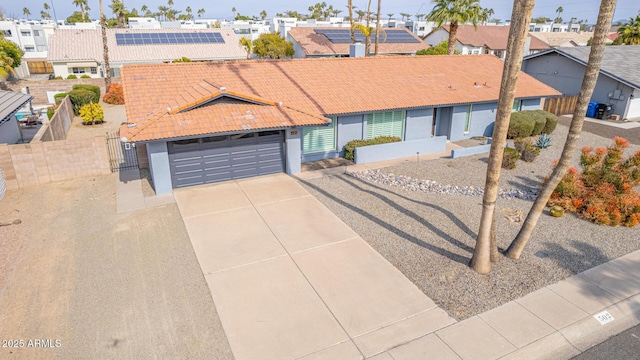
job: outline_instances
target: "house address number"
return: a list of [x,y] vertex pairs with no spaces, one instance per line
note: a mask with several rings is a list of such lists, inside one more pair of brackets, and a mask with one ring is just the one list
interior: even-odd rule
[[597,314],[593,315],[596,320],[597,320],[603,325],[610,322],[614,320],[614,318],[608,311],[604,311]]

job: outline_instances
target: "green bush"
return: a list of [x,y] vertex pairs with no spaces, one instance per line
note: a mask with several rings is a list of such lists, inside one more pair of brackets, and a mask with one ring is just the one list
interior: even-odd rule
[[90,91],[96,94],[97,98],[99,99],[101,95],[100,87],[98,86],[86,84],[75,84],[77,85],[73,85],[72,89],[75,90],[85,90]]
[[382,144],[387,143],[398,142],[402,140],[398,137],[390,136],[382,136],[371,139],[363,140],[353,140],[348,142],[344,147],[344,159],[354,161],[355,148],[365,146]]
[[77,76],[73,74],[69,74],[71,75],[68,75],[66,79],[77,79]]
[[551,134],[555,129],[559,119],[553,114],[543,110],[527,110],[513,113],[512,112],[508,132],[508,138],[513,139],[522,137],[537,136],[544,132],[544,133]]
[[54,116],[55,112],[55,108],[54,107],[51,107],[47,108],[47,116],[49,120]]
[[59,93],[54,95],[54,101],[56,105],[60,105],[60,104],[68,94],[69,93]]
[[519,112],[515,112],[511,114],[507,137],[510,139],[522,138],[531,136],[535,125],[535,121],[533,117],[529,111],[521,111]]
[[88,90],[78,89],[74,89],[68,93],[71,101],[74,112],[78,116],[80,108],[85,105],[91,103],[99,103],[99,97],[93,92]]
[[519,138],[514,141],[514,147],[520,154],[520,158],[524,161],[528,162],[532,162],[536,159],[540,152],[540,148],[534,146],[531,139],[525,139]]
[[86,74],[83,75],[79,78],[90,78],[92,77]]
[[502,164],[502,168],[509,169],[515,169],[516,167],[517,162],[520,158],[520,152],[517,150],[513,148],[505,148],[504,151],[503,159]]
[[63,77],[61,76],[57,76],[52,79],[53,80],[63,80]]

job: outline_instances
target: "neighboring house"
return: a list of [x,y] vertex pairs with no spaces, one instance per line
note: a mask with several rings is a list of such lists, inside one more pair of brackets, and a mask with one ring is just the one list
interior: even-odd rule
[[[506,51],[510,26],[478,26],[475,29],[473,25],[459,25],[456,36],[456,50],[460,51],[462,55],[477,54],[492,54],[504,60],[506,55]],[[432,46],[436,45],[443,41],[448,40],[449,36],[449,25],[444,25],[443,27],[432,32],[424,37],[424,41]],[[545,50],[550,49],[548,45],[529,34],[525,51],[525,55],[533,54]]]
[[24,51],[20,67],[14,69],[19,78],[25,78],[32,74],[51,73],[51,66],[46,62],[48,46],[47,45],[48,38],[54,31],[56,25],[53,21],[21,20],[16,20],[12,21],[6,20],[0,22],[0,30],[6,39],[15,43]]
[[529,31],[534,32],[579,32],[582,26],[581,24],[575,23],[566,24],[562,23],[548,22],[546,23],[531,23],[529,27]]
[[[606,46],[599,75],[591,101],[612,104],[611,114],[617,114],[622,119],[640,118],[640,45],[627,45],[623,46]],[[564,47],[551,49],[531,56],[525,57],[522,68],[525,72],[559,91],[565,95],[578,95],[581,86],[589,55],[590,47]]]
[[[587,46],[589,41],[592,39],[594,32],[532,32],[529,34],[539,39],[551,47],[560,47],[583,46]],[[606,42],[610,44],[614,40],[607,40]]]
[[[121,68],[124,64],[169,62],[186,56],[193,61],[216,61],[240,59],[246,59],[248,53],[240,44],[232,29],[106,29],[111,76],[118,77]],[[48,59],[52,64],[55,75],[65,78],[70,74],[74,74],[78,76],[87,75],[94,77],[104,77],[104,63],[102,39],[100,30],[81,30],[57,29],[54,34],[50,37]]]
[[18,110],[28,103],[33,97],[30,95],[17,92],[5,91],[0,90],[0,144],[15,144],[21,140],[21,134],[18,121],[15,114],[19,111]]
[[[349,28],[318,28],[296,27],[290,29],[288,34],[287,39],[293,43],[296,58],[329,57],[346,57],[350,56],[350,49],[351,41]],[[407,29],[401,28],[383,28],[379,40],[379,54],[410,55],[414,55],[417,51],[430,47],[418,37]],[[360,32],[356,30],[356,41],[364,43],[364,37]],[[370,53],[374,53],[374,47],[375,35],[371,35]]]
[[[384,135],[400,137],[402,142],[387,144],[373,155],[389,159],[446,150],[446,140],[455,141],[481,135],[491,136],[495,119],[504,62],[493,56],[455,56],[405,56],[332,59],[304,59],[144,65],[124,66],[121,78],[125,96],[127,123],[120,128],[120,136],[125,143],[145,144],[156,193],[168,193],[174,188],[279,172],[296,173],[301,172],[301,163],[340,156],[346,143],[355,139],[367,139]],[[516,93],[515,110],[540,109],[541,97],[558,96],[558,92],[521,72]],[[376,148],[365,147],[365,152]]]

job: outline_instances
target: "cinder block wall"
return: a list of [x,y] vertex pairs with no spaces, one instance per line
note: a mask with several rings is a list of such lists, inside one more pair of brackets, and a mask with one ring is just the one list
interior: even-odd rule
[[0,168],[2,169],[7,189],[13,189],[44,184],[52,182],[93,176],[110,174],[109,157],[106,146],[106,136],[97,136],[90,138],[11,145],[4,144],[0,145]]

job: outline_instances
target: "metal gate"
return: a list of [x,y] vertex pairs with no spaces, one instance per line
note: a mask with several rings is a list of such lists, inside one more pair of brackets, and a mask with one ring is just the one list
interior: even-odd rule
[[107,144],[110,160],[110,167],[112,172],[123,170],[138,168],[138,161],[135,144],[129,143],[124,143],[120,141],[119,131],[116,133],[106,133]]

